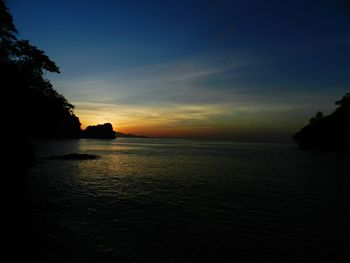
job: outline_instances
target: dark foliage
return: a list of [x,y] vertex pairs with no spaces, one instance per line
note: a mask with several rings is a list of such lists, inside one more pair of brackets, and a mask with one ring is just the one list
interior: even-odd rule
[[30,195],[30,189],[27,184],[27,166],[35,162],[34,150],[28,138],[75,138],[80,136],[80,122],[73,112],[73,106],[61,95],[54,90],[51,84],[45,77],[45,72],[59,73],[59,69],[56,65],[44,52],[32,45],[26,40],[17,39],[17,32],[11,15],[3,0],[0,0],[0,73],[2,128],[2,163],[1,176],[2,182],[1,193],[3,222],[1,231],[4,242],[3,252],[0,257],[0,262],[51,262],[47,257],[49,240],[42,225],[37,223],[33,220],[29,211]]
[[319,111],[314,118],[311,118],[310,123],[292,137],[301,148],[317,149],[324,150],[350,152],[350,93],[348,93],[340,100],[334,103],[339,106],[331,115],[325,116]]
[[16,38],[17,31],[13,23],[12,17],[3,0],[0,0],[0,80],[2,91],[2,102],[4,118],[7,128],[5,132],[7,136],[11,136],[33,138],[75,138],[80,136],[80,124],[79,119],[73,113],[73,106],[63,96],[53,89],[52,85],[45,77],[45,72],[59,73],[59,69],[56,65],[45,53],[29,43],[27,40],[20,40]]
[[90,126],[89,126],[83,131],[82,136],[82,137],[87,138],[108,139],[115,139],[116,137],[116,135],[111,124],[110,123],[106,123],[102,125]]

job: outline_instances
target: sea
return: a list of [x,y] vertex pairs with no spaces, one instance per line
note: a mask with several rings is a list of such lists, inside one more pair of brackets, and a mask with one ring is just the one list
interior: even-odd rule
[[[350,262],[350,190],[349,155],[327,152],[299,150],[293,143],[255,143],[175,139],[133,138],[118,138],[114,140],[98,140],[88,139],[35,141],[37,163],[28,170],[28,182],[30,193],[28,209],[31,215],[34,232],[39,230],[46,248],[39,248],[40,253],[46,253],[49,262],[62,262],[71,259],[75,261],[118,262]],[[71,153],[86,153],[100,156],[93,160],[51,160],[46,157]]]

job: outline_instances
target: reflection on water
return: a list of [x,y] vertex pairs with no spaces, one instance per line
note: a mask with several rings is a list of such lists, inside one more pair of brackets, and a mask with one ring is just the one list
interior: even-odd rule
[[215,142],[183,140],[127,139],[93,140],[49,141],[37,144],[38,157],[46,157],[52,155],[73,153],[85,153],[101,155],[100,159],[83,161],[41,160],[30,172],[33,191],[32,211],[35,216],[56,226],[58,230],[49,226],[47,232],[55,241],[56,250],[62,246],[73,247],[76,254],[100,253],[109,257],[155,262],[192,262],[196,260],[212,262],[219,260],[250,262],[255,259],[265,259],[271,262],[279,262],[289,260],[293,262],[313,262],[317,260],[325,260],[331,262],[342,262],[350,259],[346,246],[350,235],[348,210],[349,180],[342,172],[347,163],[348,156],[332,153],[300,151],[290,144],[264,144]]

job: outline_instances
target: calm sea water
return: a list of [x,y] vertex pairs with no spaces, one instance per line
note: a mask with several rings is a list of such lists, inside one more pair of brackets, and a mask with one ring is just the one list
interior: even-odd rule
[[35,220],[45,226],[45,230],[53,244],[50,249],[54,257],[60,254],[73,255],[78,258],[88,255],[101,255],[108,259],[121,259],[144,262],[250,262],[254,261],[277,262],[350,262],[349,249],[350,233],[349,198],[350,183],[348,169],[350,156],[332,153],[297,150],[293,144],[267,144],[201,141],[189,140],[127,139],[119,138],[115,140],[82,140],[48,141],[35,144],[39,157],[72,153],[87,153],[101,155],[100,159],[79,161],[51,160],[41,159],[30,171],[30,184],[32,191],[30,210]]

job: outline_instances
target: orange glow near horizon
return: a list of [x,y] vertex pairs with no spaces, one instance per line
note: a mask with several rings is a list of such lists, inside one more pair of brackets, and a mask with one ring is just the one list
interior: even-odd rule
[[[205,137],[209,137],[219,132],[218,130],[213,128],[207,127],[160,127],[159,125],[155,126],[149,126],[140,124],[140,126],[131,126],[117,125],[116,123],[112,123],[114,131],[121,132],[121,133],[139,135],[151,137],[163,138],[184,138]],[[100,121],[96,121],[85,124],[87,122],[82,122],[81,128],[85,130],[87,126],[92,125],[102,124],[108,122],[108,120],[102,120]]]
[[[284,138],[288,139],[290,133],[288,130],[296,129],[296,127],[274,127],[272,128],[268,126],[259,125],[238,125],[236,126],[232,124],[217,124],[210,127],[208,126],[190,126],[184,127],[163,126],[159,123],[154,125],[149,125],[146,121],[144,125],[140,121],[139,125],[127,125],[112,123],[114,131],[121,132],[127,134],[131,134],[156,138],[194,138],[201,139],[237,139],[239,140],[248,138],[262,138],[266,137],[267,139],[273,135],[287,134]],[[99,121],[90,122],[87,126],[84,121],[81,126],[84,130],[88,125],[102,124],[110,121],[101,119],[103,120]]]
[[283,122],[284,115],[274,115],[271,111],[267,115],[264,110],[253,108],[233,108],[232,106],[218,105],[184,105],[148,106],[125,106],[121,107],[117,105],[92,103],[76,103],[76,114],[80,119],[82,129],[84,129],[89,125],[94,125],[106,123],[111,123],[115,131],[151,137],[166,138],[238,138],[253,137],[258,138],[259,136],[266,137],[274,135],[286,134],[286,138],[305,123],[304,119],[296,119],[296,121],[287,125]]
[[108,122],[112,124],[115,131],[153,137],[189,137],[204,136],[218,132],[214,125],[207,120],[211,114],[215,114],[219,110],[211,106],[186,106],[164,107],[123,107],[121,110],[118,106],[104,104],[98,105],[92,105],[88,103],[82,103],[77,105],[76,114],[80,119],[82,130],[91,125],[102,124]]

